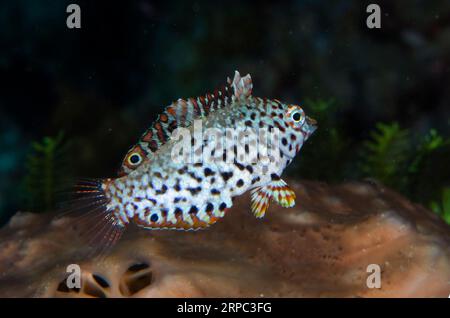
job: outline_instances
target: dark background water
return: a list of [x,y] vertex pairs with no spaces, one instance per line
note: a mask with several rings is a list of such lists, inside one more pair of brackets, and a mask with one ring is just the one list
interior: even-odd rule
[[[52,165],[54,173],[96,177],[113,176],[126,152],[163,108],[177,98],[203,94],[222,84],[237,68],[242,74],[251,73],[254,85],[254,95],[305,105],[308,113],[307,101],[334,101],[333,106],[318,117],[327,118],[318,124],[321,135],[304,147],[305,156],[315,156],[316,160],[297,158],[299,167],[290,175],[334,182],[377,176],[375,172],[358,173],[352,164],[359,156],[346,156],[371,136],[377,122],[396,122],[411,135],[412,147],[433,128],[445,139],[449,136],[450,88],[450,1],[376,1],[382,8],[382,28],[378,30],[368,29],[365,23],[367,2],[343,0],[329,1],[173,1],[159,2],[146,0],[128,1],[116,4],[106,1],[73,1],[13,0],[0,3],[0,220],[4,220],[19,209],[34,209],[28,203],[30,189],[25,186],[27,178],[41,178],[31,172],[29,158],[33,156],[32,142],[40,142],[44,136],[56,136],[62,131],[70,149],[64,152],[65,159]],[[424,185],[418,189],[402,191],[416,201],[438,200],[441,189],[448,185],[450,155],[444,151],[437,161],[425,164],[426,173],[416,176]],[[77,2],[81,8],[82,29],[67,29],[66,24],[66,5]],[[421,200],[422,188],[426,193],[427,181],[439,179]],[[401,176],[392,175],[386,182],[393,187]],[[334,139],[331,145],[344,144],[338,149],[331,149],[327,143]]]

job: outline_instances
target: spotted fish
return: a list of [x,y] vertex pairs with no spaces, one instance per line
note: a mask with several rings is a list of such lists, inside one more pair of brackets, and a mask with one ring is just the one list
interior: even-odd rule
[[[252,96],[252,81],[250,75],[243,77],[236,71],[233,79],[228,78],[226,85],[205,96],[178,100],[168,106],[128,152],[123,161],[117,178],[84,181],[80,183],[77,192],[82,195],[83,209],[98,217],[97,240],[112,244],[118,240],[125,229],[131,224],[148,229],[169,229],[192,230],[205,228],[221,219],[233,203],[233,198],[251,190],[251,208],[256,217],[263,218],[271,200],[285,207],[292,207],[295,203],[295,193],[280,177],[284,169],[290,164],[305,142],[316,129],[316,122],[305,115],[302,107],[269,99]],[[208,154],[209,161],[202,156],[199,161],[181,160],[180,152],[175,151],[180,145],[180,138],[175,138],[175,133],[183,128],[189,137],[190,154]],[[223,134],[220,141],[205,137],[193,138],[196,133],[196,124],[201,126],[201,131],[212,130]],[[267,155],[269,148],[273,149],[271,155]]]

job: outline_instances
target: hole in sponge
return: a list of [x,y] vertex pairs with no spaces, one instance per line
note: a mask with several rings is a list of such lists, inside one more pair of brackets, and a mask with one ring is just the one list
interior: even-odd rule
[[75,287],[71,289],[68,288],[67,283],[67,278],[65,278],[58,284],[57,291],[65,293],[76,292],[78,293],[80,290],[80,288],[77,288]]
[[135,276],[127,282],[128,288],[130,295],[132,295],[138,292],[151,284],[152,280],[152,274],[153,273],[149,272],[148,273],[144,273],[140,275]]
[[86,281],[86,282],[83,287],[83,290],[85,294],[96,298],[106,298],[106,295],[104,291],[97,285],[90,281]]
[[109,288],[110,286],[107,280],[101,276],[97,274],[92,274],[93,279],[97,282],[97,284],[101,286],[103,288]]
[[66,293],[70,292],[70,291],[66,284],[66,280],[65,279],[58,284],[57,291]]
[[146,269],[150,267],[148,264],[144,263],[137,263],[132,265],[128,268],[127,272],[137,272]]
[[148,286],[152,283],[153,275],[149,265],[145,263],[136,263],[128,268],[121,280],[119,287],[122,294],[126,296],[131,296]]

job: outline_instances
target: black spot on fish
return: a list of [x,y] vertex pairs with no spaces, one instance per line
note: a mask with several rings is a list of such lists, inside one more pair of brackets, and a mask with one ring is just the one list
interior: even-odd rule
[[227,206],[226,203],[222,202],[219,207],[220,212],[221,211],[224,211]]
[[180,216],[181,216],[182,212],[182,209],[181,209],[177,207],[174,211],[174,213],[175,217]]
[[191,206],[191,207],[188,213],[191,214],[196,214],[198,212],[198,208],[195,206]]
[[194,172],[189,172],[189,176],[197,181],[197,182],[201,182],[202,180],[202,178],[196,176]]
[[162,178],[162,176],[160,172],[155,172],[154,175],[154,177],[158,178]]
[[239,179],[236,184],[238,187],[242,187],[244,184],[243,180],[241,179]]
[[222,177],[225,182],[230,179],[233,175],[233,173],[231,172],[222,172],[221,175]]
[[151,215],[151,219],[150,217],[151,222],[157,222],[159,218],[157,214],[155,214]]
[[281,140],[283,145],[286,146],[287,144],[288,143],[286,138],[284,137],[283,136],[282,140]]
[[216,173],[209,168],[205,168],[204,171],[205,178],[206,177],[211,176],[215,174]]
[[163,194],[167,192],[167,186],[165,185],[163,185],[160,190],[156,190],[155,193],[159,195],[159,194]]
[[210,189],[212,190],[210,191],[212,195],[219,195],[220,193],[220,191],[216,189],[212,188],[214,189]]
[[238,166],[238,169],[242,171],[243,170],[246,168],[241,164],[237,162],[235,162],[234,164],[237,168]]
[[201,191],[201,187],[198,187],[194,188],[188,188],[188,190],[192,195],[196,195],[197,194]]
[[246,168],[249,172],[249,173],[253,173],[253,167],[251,165],[247,165]]
[[253,178],[251,183],[253,184],[259,182],[260,181],[260,177],[259,176],[254,178]]
[[213,211],[214,207],[215,206],[211,203],[208,203],[206,206],[205,212],[206,211],[207,213],[211,213]]
[[280,180],[280,178],[277,174],[273,173],[271,175],[271,180],[276,181]]

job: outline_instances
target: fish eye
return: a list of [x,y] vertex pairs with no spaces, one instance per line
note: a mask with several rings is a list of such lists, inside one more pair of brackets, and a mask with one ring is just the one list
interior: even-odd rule
[[138,165],[142,160],[142,158],[140,154],[138,153],[134,153],[129,156],[128,161],[131,165]]
[[291,113],[291,117],[294,122],[298,123],[304,121],[304,117],[300,111],[296,110]]

